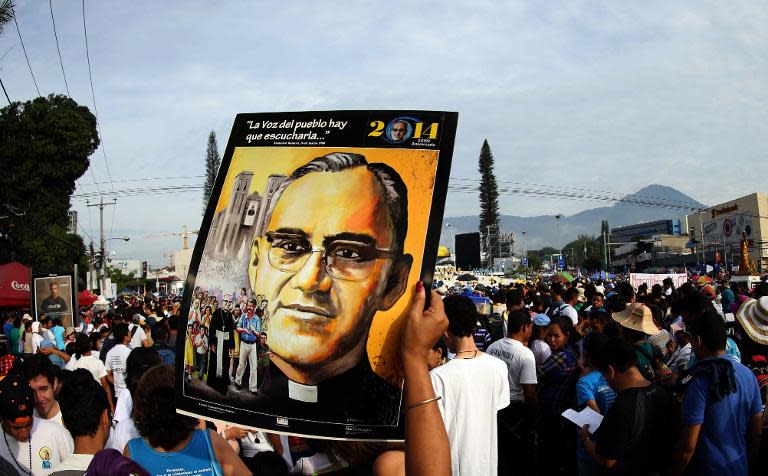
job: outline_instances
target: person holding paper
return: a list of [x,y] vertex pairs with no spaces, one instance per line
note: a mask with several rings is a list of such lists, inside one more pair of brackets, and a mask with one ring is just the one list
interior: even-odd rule
[[[600,368],[600,364],[604,359],[604,348],[609,338],[600,332],[592,332],[585,337],[584,344],[584,352],[583,357],[585,368],[585,374],[580,377],[576,385],[576,401],[578,409],[588,408],[604,416],[612,405],[616,397],[616,392],[611,389]],[[577,463],[579,476],[598,475],[600,471],[595,462],[586,451],[580,439],[577,448]]]
[[660,386],[645,379],[637,366],[637,356],[631,345],[617,338],[611,338],[606,344],[604,350],[603,372],[608,383],[618,394],[595,434],[597,443],[591,438],[589,425],[583,425],[579,435],[586,451],[601,468],[612,470],[612,474],[651,475],[660,474],[669,462],[676,434],[674,402],[669,393]]

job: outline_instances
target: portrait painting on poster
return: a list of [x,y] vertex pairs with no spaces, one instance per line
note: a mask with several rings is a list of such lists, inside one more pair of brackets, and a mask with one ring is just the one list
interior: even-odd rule
[[77,326],[78,316],[77,291],[75,285],[74,274],[33,274],[32,279],[32,306],[35,320],[39,320],[42,315],[52,319],[61,319],[64,327]]
[[457,113],[422,111],[327,111],[319,112],[241,114],[237,115],[195,247],[185,287],[177,344],[177,408],[184,413],[262,430],[321,438],[376,440],[402,440],[402,376],[399,361],[400,324],[418,279],[429,285],[436,258],[457,119]]

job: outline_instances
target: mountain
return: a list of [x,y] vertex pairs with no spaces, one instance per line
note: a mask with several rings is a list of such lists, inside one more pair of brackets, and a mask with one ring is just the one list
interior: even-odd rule
[[[589,209],[570,216],[563,216],[560,220],[560,238],[558,243],[558,225],[554,215],[523,217],[508,215],[501,215],[501,224],[502,233],[514,232],[516,236],[516,248],[537,249],[547,246],[559,247],[577,238],[579,234],[599,235],[602,220],[607,220],[611,228],[664,219],[679,219],[690,212],[690,208],[704,208],[703,204],[671,187],[656,184],[647,186],[636,192],[625,196],[610,206]],[[441,240],[441,244],[451,244],[453,234],[478,232],[479,217],[475,216],[444,217]],[[687,206],[689,210],[669,207],[670,204]]]

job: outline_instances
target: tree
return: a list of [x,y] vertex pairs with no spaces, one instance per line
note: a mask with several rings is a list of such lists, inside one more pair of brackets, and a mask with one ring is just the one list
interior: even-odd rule
[[488,265],[492,265],[490,258],[493,254],[494,250],[498,250],[498,241],[500,237],[498,191],[494,170],[494,159],[489,145],[487,139],[485,139],[482,146],[479,158],[479,171],[481,175],[481,181],[479,189],[480,209],[480,218],[479,231],[481,235],[481,241]]
[[0,0],[0,34],[4,33],[5,25],[13,19],[14,15],[14,8],[15,6],[12,0]]
[[59,272],[72,269],[72,263],[79,263],[83,270],[87,265],[83,241],[77,234],[67,234],[68,217],[67,212],[70,207],[70,197],[75,188],[75,180],[83,175],[89,167],[89,156],[97,149],[99,142],[94,115],[85,107],[62,95],[51,95],[22,103],[17,101],[0,110],[0,163],[4,165],[0,178],[0,262],[19,261],[37,270],[47,272]]
[[107,276],[116,287],[117,291],[120,292],[125,288],[128,283],[135,280],[134,272],[131,272],[128,274],[123,273],[120,269],[111,267],[107,268]]
[[211,131],[209,135],[205,160],[205,178],[203,194],[203,214],[206,211],[209,199],[212,193],[216,177],[221,164],[221,160],[218,149],[215,131]]
[[569,264],[589,269],[598,269],[600,266],[600,257],[601,243],[595,236],[585,235],[582,234],[575,240],[565,245],[563,249],[563,254],[567,257]]

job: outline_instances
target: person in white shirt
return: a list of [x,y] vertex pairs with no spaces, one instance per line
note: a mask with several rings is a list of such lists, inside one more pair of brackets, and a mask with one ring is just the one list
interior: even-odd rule
[[106,361],[107,378],[114,385],[115,391],[115,395],[118,400],[121,393],[126,387],[126,371],[127,359],[132,350],[127,346],[131,338],[127,325],[123,323],[113,326],[113,334],[117,344],[107,353],[105,361]]
[[548,328],[551,319],[545,314],[535,314],[532,319],[533,329],[531,336],[529,338],[529,345],[535,359],[536,365],[539,366],[551,355],[551,350],[546,340]]
[[37,476],[47,475],[72,453],[74,446],[73,441],[66,429],[60,424],[47,420],[33,417],[33,393],[24,376],[17,373],[11,373],[0,382],[0,416],[2,420],[3,441],[0,442],[0,458],[10,462],[19,473]]
[[152,342],[148,337],[141,325],[145,321],[145,317],[139,314],[133,315],[134,322],[129,324],[129,333],[131,337],[129,347],[132,349],[140,347],[152,347]]
[[508,314],[508,333],[506,337],[495,342],[486,350],[489,355],[499,358],[507,366],[510,391],[510,405],[498,412],[499,474],[528,474],[531,469],[528,464],[531,460],[530,456],[533,452],[533,427],[539,404],[536,388],[537,381],[536,364],[533,352],[527,346],[533,327],[530,313],[525,310],[516,310]]
[[96,453],[103,449],[110,434],[109,400],[102,386],[97,383],[86,369],[76,369],[67,379],[60,392],[61,407],[65,426],[74,439],[74,452],[58,466],[52,476],[65,471],[85,471]]
[[48,357],[42,354],[36,354],[24,360],[23,366],[25,375],[29,386],[33,392],[34,402],[34,417],[43,419],[62,424],[62,419],[59,404],[55,396],[59,388],[60,382],[57,376],[57,370],[55,366]]
[[34,321],[31,326],[32,331],[31,336],[31,351],[33,354],[37,352],[41,344],[44,339],[44,337],[40,334],[41,326],[40,322]]
[[671,355],[666,363],[673,375],[678,376],[688,369],[692,348],[690,335],[684,329],[684,324],[672,324],[673,331],[675,329],[675,339],[671,339],[667,344],[667,349]]
[[84,369],[89,371],[95,381],[102,386],[108,397],[110,413],[114,413],[114,406],[107,376],[107,372],[105,364],[100,360],[92,355],[91,350],[91,345],[89,337],[85,334],[81,334],[76,338],[75,345],[75,354],[66,365],[65,369],[73,371],[77,369]]
[[497,412],[510,404],[510,391],[507,368],[502,361],[479,351],[474,342],[473,333],[477,319],[477,311],[472,301],[467,296],[451,295],[444,299],[445,312],[450,323],[444,337],[450,351],[455,354],[455,358],[447,363],[432,370],[430,375],[450,444],[452,474],[457,475],[497,475],[498,457],[497,432]]

